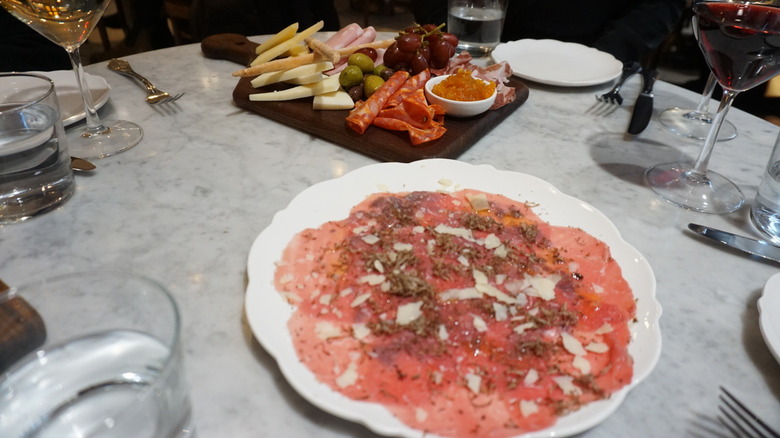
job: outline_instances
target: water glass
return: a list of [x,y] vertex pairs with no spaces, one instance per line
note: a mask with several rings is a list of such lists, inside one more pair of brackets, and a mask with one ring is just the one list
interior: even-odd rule
[[182,365],[179,312],[172,296],[159,284],[147,278],[124,272],[96,271],[59,276],[11,289],[0,295],[0,351],[4,358],[18,358],[7,368],[0,371],[0,430],[5,438],[29,437],[180,438],[194,436],[188,391]]
[[758,230],[768,237],[774,243],[780,244],[780,133],[775,143],[770,157],[766,167],[754,201],[751,207],[750,216],[751,220]]
[[45,76],[27,73],[0,74],[0,224],[26,220],[35,215],[52,209],[70,198],[74,190],[74,180],[65,136],[53,82]]
[[457,49],[458,54],[464,50],[469,52],[473,57],[481,57],[489,55],[495,47],[499,44],[507,8],[507,0],[448,0],[448,15],[447,30],[459,37],[459,43]]

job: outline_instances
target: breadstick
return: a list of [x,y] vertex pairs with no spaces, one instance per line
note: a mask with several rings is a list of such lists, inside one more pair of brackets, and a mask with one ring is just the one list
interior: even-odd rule
[[311,38],[306,40],[307,45],[313,50],[324,58],[335,64],[338,62],[341,57],[337,50],[320,41],[316,39]]
[[[262,73],[285,70],[309,63],[329,60],[316,53],[310,53],[303,55],[274,60],[270,61],[233,72],[231,76],[240,77],[244,77],[255,76]],[[388,40],[382,40],[369,43],[352,46],[337,50],[340,56],[347,56],[360,49],[369,47],[374,48],[387,48],[396,40],[390,39]]]

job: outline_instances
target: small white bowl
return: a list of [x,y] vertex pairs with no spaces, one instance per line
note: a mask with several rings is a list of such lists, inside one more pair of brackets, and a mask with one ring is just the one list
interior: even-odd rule
[[[469,117],[478,115],[488,110],[493,104],[496,98],[496,91],[489,98],[477,101],[459,101],[447,99],[437,95],[432,92],[432,87],[450,76],[451,75],[442,75],[431,78],[425,83],[425,94],[430,104],[437,104],[443,107],[446,115],[457,117]],[[487,80],[483,82],[489,83]]]

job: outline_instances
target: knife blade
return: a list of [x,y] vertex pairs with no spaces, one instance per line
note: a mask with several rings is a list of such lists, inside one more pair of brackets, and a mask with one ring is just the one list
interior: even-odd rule
[[698,234],[730,247],[737,249],[746,253],[777,262],[780,262],[780,247],[764,241],[758,240],[709,227],[693,223],[689,223],[688,228]]
[[643,80],[643,89],[636,100],[627,132],[632,135],[636,135],[642,132],[648,125],[652,115],[653,107],[653,95],[652,90],[656,79],[657,71],[653,70],[646,70],[642,72]]

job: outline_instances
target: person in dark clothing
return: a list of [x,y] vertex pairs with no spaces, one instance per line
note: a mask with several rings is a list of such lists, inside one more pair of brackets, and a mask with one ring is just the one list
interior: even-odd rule
[[52,42],[13,16],[4,9],[0,7],[0,71],[4,72],[17,71],[43,71],[70,70],[72,65],[65,49]]
[[192,14],[193,18],[192,29],[193,37],[197,40],[201,40],[207,36],[219,33],[236,33],[248,36],[266,34],[273,34],[293,23],[299,22],[299,29],[304,29],[321,20],[325,21],[323,31],[334,31],[340,28],[339,20],[333,0],[194,0]]
[[[640,60],[645,55],[660,45],[678,22],[686,6],[685,0],[592,0],[588,1],[508,0],[508,5],[502,36],[504,42],[528,38],[539,39],[551,39],[584,44],[611,54],[622,61]],[[447,23],[447,0],[416,0],[411,7],[417,23]]]

